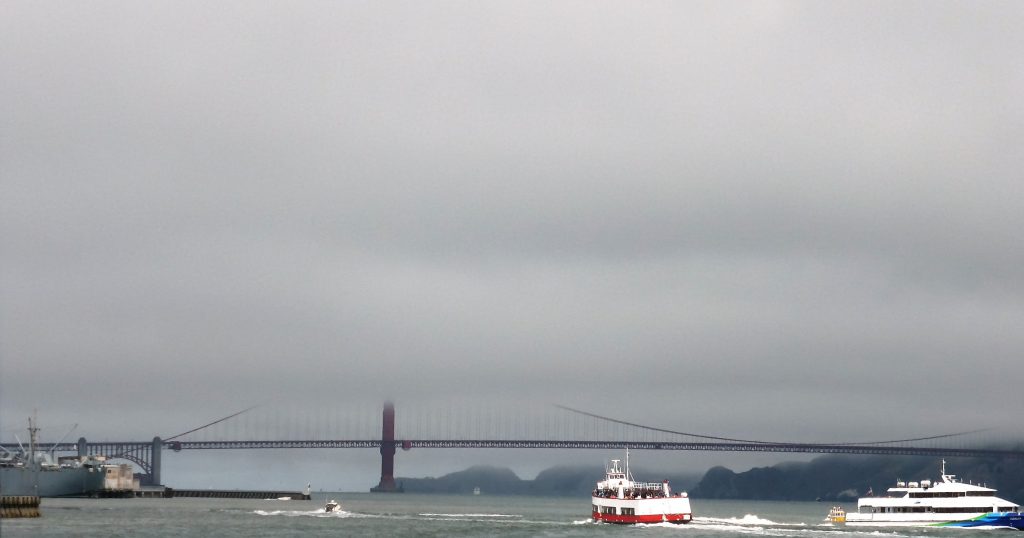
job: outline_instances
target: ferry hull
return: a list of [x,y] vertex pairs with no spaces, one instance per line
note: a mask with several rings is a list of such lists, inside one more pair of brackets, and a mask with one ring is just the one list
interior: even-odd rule
[[677,497],[646,499],[624,499],[600,497],[592,497],[593,508],[592,517],[594,521],[621,524],[656,523],[667,522],[681,524],[688,523],[693,519],[688,497],[675,496]]
[[1024,530],[1024,516],[1020,513],[988,513],[981,516],[969,520],[949,522],[937,525],[945,527],[980,527],[1003,528],[1012,528],[1018,530]]
[[1016,529],[1019,531],[1024,531],[1024,515],[1018,512],[989,512],[974,519],[960,522],[952,522],[940,524],[936,527],[982,527],[1005,528]]
[[691,521],[691,514],[660,514],[638,515],[625,515],[603,514],[595,511],[592,516],[595,521],[617,524],[639,524],[660,523],[665,522],[679,524],[685,524]]

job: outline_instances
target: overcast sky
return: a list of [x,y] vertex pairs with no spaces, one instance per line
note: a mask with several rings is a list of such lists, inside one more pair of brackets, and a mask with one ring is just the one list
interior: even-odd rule
[[452,399],[551,401],[656,426],[729,436],[833,441],[893,438],[1002,426],[1019,414],[1024,340],[1024,5],[1019,2],[7,2],[0,17],[0,253],[0,399],[5,440],[35,407],[45,425],[79,424],[78,436],[143,439],[176,433],[257,403],[297,400],[318,408],[394,399],[399,408]]

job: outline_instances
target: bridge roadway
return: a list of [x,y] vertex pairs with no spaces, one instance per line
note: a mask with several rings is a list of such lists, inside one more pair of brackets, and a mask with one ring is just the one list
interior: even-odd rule
[[[535,440],[395,440],[395,448],[474,448],[551,449],[605,449],[666,450],[757,452],[844,454],[903,455],[1024,459],[1024,450],[1004,450],[969,448],[946,448],[902,446],[800,443],[735,443],[639,441],[579,441]],[[163,450],[272,449],[361,448],[380,448],[384,442],[379,440],[247,440],[225,441],[163,441]],[[124,453],[131,450],[152,447],[153,442],[124,442],[106,441],[90,444],[89,453]],[[61,443],[56,446],[57,451],[71,452],[80,450],[76,443]],[[48,451],[54,448],[54,444],[40,444],[39,448]],[[17,448],[7,443],[2,444],[9,449]]]
[[[126,441],[87,442],[84,438],[75,443],[39,444],[38,449],[45,451],[76,452],[80,455],[92,454],[128,460],[138,465],[141,470],[140,481],[147,485],[161,484],[161,452],[166,450],[179,451],[183,450],[359,448],[380,449],[383,458],[393,458],[396,448],[434,448],[579,449],[689,450],[700,451],[773,452],[840,454],[909,455],[940,457],[970,457],[1012,459],[1024,459],[1024,450],[1003,450],[968,448],[945,448],[865,444],[861,445],[839,444],[739,442],[606,441],[506,440],[309,440],[164,441],[157,438],[149,442]],[[12,452],[21,447],[17,443],[0,443],[3,447]],[[382,472],[382,482],[391,474]]]
[[[1024,451],[960,448],[903,447],[895,446],[832,444],[764,443],[731,443],[632,441],[568,441],[546,440],[409,440],[394,442],[396,448],[508,448],[525,449],[534,448],[557,449],[604,449],[665,450],[817,453],[836,454],[921,455],[926,456],[1024,458]],[[181,442],[180,449],[252,449],[275,448],[380,448],[382,440],[325,440],[299,441],[241,441]],[[167,442],[172,449],[175,441]]]

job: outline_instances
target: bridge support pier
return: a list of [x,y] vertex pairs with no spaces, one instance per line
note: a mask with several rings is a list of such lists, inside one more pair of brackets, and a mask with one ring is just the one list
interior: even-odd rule
[[160,437],[154,437],[152,442],[151,463],[150,485],[157,486],[162,484],[161,479],[161,463],[162,441]]
[[381,477],[379,484],[375,487],[371,488],[370,492],[403,492],[401,487],[396,486],[393,474],[394,472],[394,458],[396,451],[394,433],[394,424],[395,412],[393,404],[390,401],[384,404],[383,417],[382,439],[380,449],[380,453],[382,458]]

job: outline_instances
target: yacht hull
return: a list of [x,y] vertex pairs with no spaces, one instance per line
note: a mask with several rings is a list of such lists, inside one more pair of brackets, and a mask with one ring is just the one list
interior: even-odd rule
[[950,520],[946,518],[922,518],[906,519],[884,518],[868,518],[858,519],[856,513],[847,514],[845,525],[850,526],[893,527],[899,526],[918,527],[1010,528],[1024,531],[1024,515],[1016,512],[993,512],[974,516],[965,513],[963,519]]

